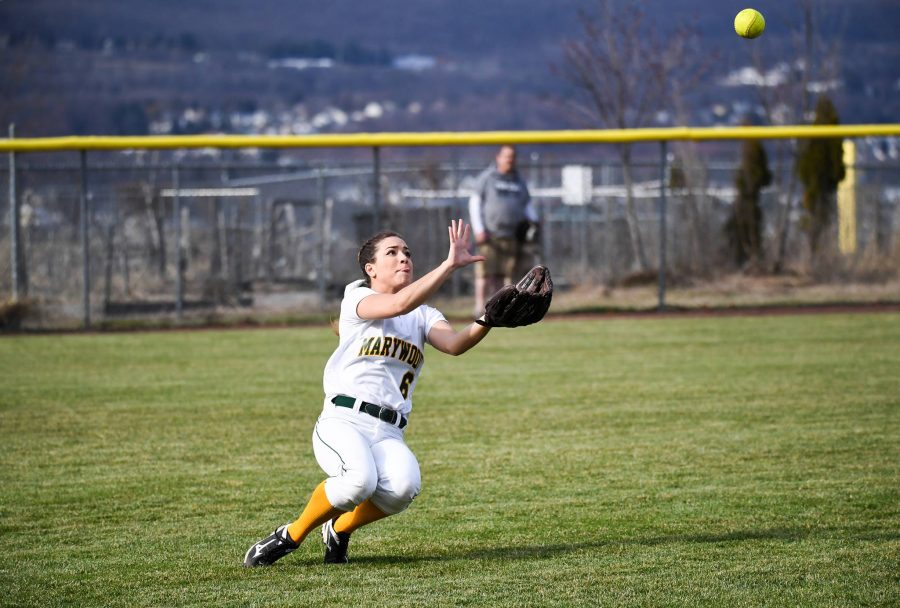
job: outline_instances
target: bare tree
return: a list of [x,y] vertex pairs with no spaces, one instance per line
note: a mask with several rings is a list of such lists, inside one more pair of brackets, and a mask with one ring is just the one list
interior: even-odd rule
[[[768,124],[800,124],[812,120],[812,93],[814,89],[826,88],[840,76],[840,29],[846,18],[842,11],[825,7],[813,0],[794,0],[802,16],[802,28],[793,33],[792,38],[795,60],[777,66],[783,73],[778,83],[760,83],[756,90]],[[784,268],[790,237],[790,221],[798,191],[797,175],[794,170],[800,151],[796,141],[779,139],[774,144],[777,167],[788,168],[779,174],[780,189],[787,194],[777,221],[775,250],[771,268],[773,272],[781,272]],[[761,46],[755,45],[752,55],[752,62],[757,72],[764,76],[769,72],[761,51]],[[817,32],[825,20],[832,29],[827,42]],[[785,17],[784,22],[795,21]]]
[[[719,53],[716,49],[700,48],[696,30],[682,25],[670,35],[665,48],[656,49],[663,56],[663,69],[657,74],[676,123],[682,125],[688,125],[691,119],[688,98],[691,92],[695,90],[719,59]],[[711,204],[707,193],[710,180],[708,167],[700,152],[698,143],[691,141],[674,142],[674,147],[682,171],[683,187],[686,191],[685,201],[691,233],[692,269],[706,275],[710,273],[713,241],[707,237],[711,231]]]
[[[165,261],[164,242],[164,233],[160,208],[162,199],[156,194],[153,182],[149,184],[144,181],[128,181],[116,185],[116,206],[121,215],[123,226],[130,221],[143,229],[148,250],[149,258],[155,260],[159,277],[164,276]],[[127,256],[128,235],[123,232],[121,250]],[[151,180],[156,179],[151,175]]]
[[167,265],[166,250],[165,217],[165,204],[159,192],[158,178],[159,152],[153,151],[146,181],[124,183],[120,188],[120,198],[124,203],[126,209],[132,208],[145,216],[144,224],[146,231],[151,257],[156,260],[157,274],[164,279]]
[[[631,1],[619,6],[608,0],[599,0],[596,15],[580,11],[581,39],[564,43],[564,60],[558,71],[582,95],[571,103],[578,114],[589,126],[622,129],[647,127],[661,110],[672,110],[670,93],[682,94],[683,90],[674,91],[671,86],[683,72],[687,54],[691,47],[687,40],[693,35],[688,29],[679,29],[665,39],[645,17],[637,2]],[[635,209],[633,191],[633,161],[631,144],[621,144],[619,150],[626,192],[626,216],[634,262],[641,271],[649,268]]]

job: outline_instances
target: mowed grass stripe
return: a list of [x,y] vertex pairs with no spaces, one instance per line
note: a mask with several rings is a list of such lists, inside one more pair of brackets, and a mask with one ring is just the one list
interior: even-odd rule
[[325,568],[315,534],[293,555],[269,569],[248,571],[239,566],[246,547],[298,513],[321,476],[309,441],[322,401],[321,370],[336,341],[327,328],[243,331],[13,337],[0,339],[0,605],[85,606],[346,606],[350,605],[641,606],[897,605],[900,594],[900,314],[739,318],[551,321],[519,330],[495,330],[479,348],[458,359],[428,349],[407,438],[423,469],[424,491],[408,512],[359,531],[354,538],[349,567]]

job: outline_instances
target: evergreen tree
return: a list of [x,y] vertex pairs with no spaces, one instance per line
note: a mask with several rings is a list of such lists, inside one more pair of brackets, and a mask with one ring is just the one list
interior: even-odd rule
[[726,230],[735,260],[740,266],[747,262],[758,263],[761,257],[763,215],[759,200],[761,190],[773,182],[765,149],[759,140],[745,140],[742,147],[741,165],[735,175],[735,183],[737,194],[731,216],[726,226]]
[[[845,168],[843,158],[842,138],[821,138],[807,141],[797,161],[796,171],[804,187],[803,207],[805,211],[804,226],[808,235],[811,253],[815,255],[818,251],[821,239],[835,214],[837,185],[845,178]],[[840,123],[836,108],[827,96],[822,96],[817,102],[814,125],[835,125]]]

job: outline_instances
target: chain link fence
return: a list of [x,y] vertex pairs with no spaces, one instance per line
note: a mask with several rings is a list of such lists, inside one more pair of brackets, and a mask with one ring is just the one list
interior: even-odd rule
[[[229,307],[255,313],[329,310],[346,284],[360,275],[355,256],[360,243],[380,227],[398,231],[407,239],[420,273],[437,265],[446,255],[446,228],[451,218],[468,217],[469,186],[485,165],[466,162],[383,163],[378,166],[334,162],[291,165],[258,162],[211,162],[187,156],[91,154],[85,172],[71,154],[51,163],[38,155],[17,155],[14,185],[0,195],[0,298],[9,300],[14,292],[32,305],[28,323],[49,327],[143,315],[168,317]],[[716,149],[694,156],[690,169],[676,175],[672,168],[682,166],[677,150],[664,159],[641,155],[627,174],[616,160],[561,162],[533,154],[518,163],[538,207],[542,228],[533,255],[551,267],[560,289],[588,284],[621,285],[656,282],[664,233],[667,281],[673,284],[740,271],[726,228],[734,207],[737,157],[725,158]],[[840,222],[835,221],[819,264],[809,257],[799,183],[792,184],[792,164],[773,162],[774,183],[761,192],[763,250],[759,266],[769,270],[780,257],[783,267],[808,272],[824,267],[876,281],[896,277],[899,223],[900,163],[859,161],[855,167],[854,250],[838,252]],[[10,196],[13,191],[20,204],[18,287],[14,289]],[[442,288],[442,296],[461,298],[472,294],[473,271],[467,267]],[[0,181],[10,184],[10,168],[2,167]],[[86,231],[81,228],[81,208],[86,208]],[[659,203],[665,192],[665,215]]]

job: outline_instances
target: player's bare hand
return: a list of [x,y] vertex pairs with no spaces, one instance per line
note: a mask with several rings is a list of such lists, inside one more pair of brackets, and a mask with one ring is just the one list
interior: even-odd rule
[[470,244],[470,226],[461,219],[457,220],[451,220],[451,224],[448,228],[449,238],[449,249],[447,260],[453,268],[459,268],[477,262],[486,260],[484,256],[476,255],[472,255],[469,250]]

